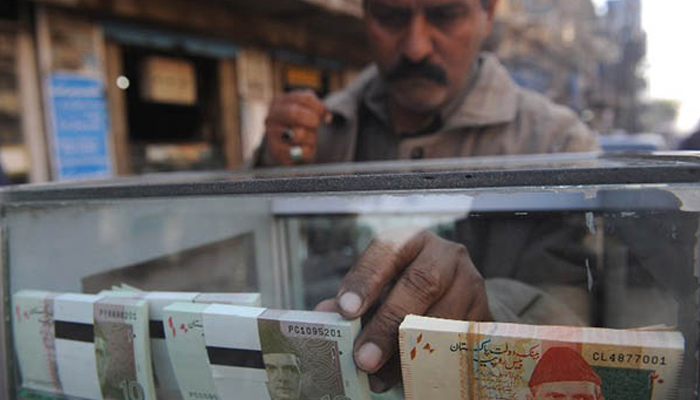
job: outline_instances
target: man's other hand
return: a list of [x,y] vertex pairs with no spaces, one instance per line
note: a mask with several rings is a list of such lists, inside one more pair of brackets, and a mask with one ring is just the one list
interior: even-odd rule
[[312,163],[316,160],[318,128],[323,124],[328,123],[332,120],[332,115],[325,107],[322,102],[313,91],[296,91],[284,94],[274,99],[270,107],[269,113],[265,122],[267,150],[270,156],[280,165],[293,165],[305,163]]
[[[398,351],[398,328],[406,315],[412,314],[459,320],[482,321],[491,320],[483,279],[472,263],[466,247],[440,238],[430,231],[389,232],[375,238],[357,263],[344,278],[337,297],[320,303],[316,309],[320,311],[337,311],[350,320],[364,315],[368,317],[363,329],[355,343],[355,360],[358,367],[370,374],[370,383],[374,392],[383,392],[394,386],[400,378],[400,369]],[[370,316],[365,314],[376,307],[376,312]]]

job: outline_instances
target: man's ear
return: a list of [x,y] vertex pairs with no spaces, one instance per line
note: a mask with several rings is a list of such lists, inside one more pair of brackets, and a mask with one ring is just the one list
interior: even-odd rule
[[489,21],[493,21],[499,2],[499,0],[491,0],[488,10],[487,10]]
[[499,1],[500,0],[491,0],[489,3],[488,8],[484,10],[486,18],[485,20],[482,20],[484,24],[483,28],[481,32],[483,36],[482,40],[486,40],[486,39],[492,32],[495,19],[495,15]]

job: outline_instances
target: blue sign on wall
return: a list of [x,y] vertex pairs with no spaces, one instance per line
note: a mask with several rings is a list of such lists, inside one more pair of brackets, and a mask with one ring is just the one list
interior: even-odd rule
[[99,79],[73,74],[51,74],[49,81],[49,104],[52,128],[54,161],[57,180],[64,180],[104,178],[111,176],[111,164],[108,140],[109,128],[105,95],[103,82]]

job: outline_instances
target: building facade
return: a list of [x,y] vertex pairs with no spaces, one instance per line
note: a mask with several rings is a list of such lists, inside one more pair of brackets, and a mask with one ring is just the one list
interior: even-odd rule
[[275,94],[298,88],[309,88],[321,95],[340,88],[367,62],[359,1],[328,2],[317,0],[297,0],[248,2],[240,0],[123,0],[111,2],[91,0],[15,0],[16,13],[0,38],[1,52],[15,57],[10,60],[0,59],[15,75],[0,71],[0,84],[12,87],[2,93],[12,93],[10,101],[2,101],[0,124],[12,135],[3,135],[6,164],[17,164],[11,158],[23,158],[27,166],[25,176],[17,181],[35,181],[99,178],[164,171],[237,168],[249,164],[261,137],[268,105]]
[[[16,183],[111,177],[164,171],[230,169],[249,165],[261,137],[269,104],[274,95],[297,88],[313,89],[321,96],[345,86],[369,60],[363,29],[361,0],[118,0],[3,0],[0,11],[0,162]],[[494,33],[486,46],[497,53],[517,82],[572,108],[598,132],[609,132],[619,127],[635,131],[640,92],[644,85],[638,69],[645,52],[640,0],[610,0],[606,13],[600,14],[589,0],[500,0]]]
[[598,132],[607,133],[617,129],[624,129],[633,132],[637,131],[639,116],[636,112],[644,83],[640,70],[645,54],[645,36],[641,23],[641,0],[610,0],[605,10],[596,10],[591,0],[571,0],[563,1],[541,0],[502,0],[499,4],[498,16],[492,46],[518,83],[542,93],[559,103],[564,104],[579,112],[581,117]]

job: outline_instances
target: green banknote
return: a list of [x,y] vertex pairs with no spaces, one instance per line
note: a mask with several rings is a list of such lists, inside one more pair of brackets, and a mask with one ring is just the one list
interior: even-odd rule
[[131,288],[124,288],[123,285],[112,290],[99,292],[101,296],[123,298],[143,299],[148,302],[149,314],[149,334],[156,395],[159,400],[178,400],[182,399],[181,393],[166,342],[166,333],[164,327],[164,308],[174,303],[182,302],[187,303],[218,303],[256,306],[260,304],[260,293],[210,293],[188,292],[153,292],[141,291]]
[[337,314],[331,313],[296,311],[280,311],[254,307],[240,307],[215,304],[207,307],[203,312],[204,335],[207,353],[217,391],[222,399],[321,400],[364,400],[370,397],[367,376],[355,367],[353,355],[353,343],[360,329],[360,320],[348,321]]
[[408,316],[400,326],[399,337],[402,368],[406,399],[411,400],[443,399],[448,400],[494,400],[511,399],[534,400],[554,399],[607,400],[663,400],[675,398],[684,350],[684,340],[680,332],[664,331],[638,331],[572,327],[560,327],[455,321],[413,316]]
[[102,397],[106,400],[156,400],[153,378],[148,330],[148,303],[144,300],[140,300],[117,298],[103,298],[94,303],[94,343],[97,371]]

